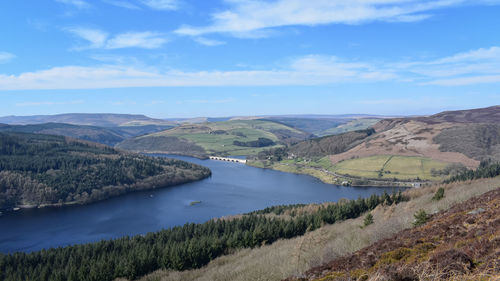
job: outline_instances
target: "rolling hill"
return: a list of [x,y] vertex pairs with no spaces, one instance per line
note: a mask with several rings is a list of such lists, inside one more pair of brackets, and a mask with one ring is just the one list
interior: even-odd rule
[[0,123],[15,125],[40,124],[45,123],[63,123],[77,125],[84,125],[104,127],[131,126],[154,125],[167,125],[172,126],[176,124],[170,121],[151,118],[144,115],[120,114],[112,114],[104,113],[100,114],[86,113],[67,113],[69,114],[46,115],[20,116],[10,116],[0,117]]
[[366,118],[344,117],[340,116],[336,118],[334,117],[319,117],[309,116],[302,117],[270,117],[262,119],[264,120],[269,120],[279,122],[288,126],[313,134],[318,137],[337,134],[352,131],[366,129],[378,122],[382,118]]
[[20,207],[32,207],[53,206],[67,204],[81,204],[105,199],[132,191],[159,188],[201,179],[210,176],[210,170],[200,166],[178,160],[153,158],[137,154],[120,152],[108,146],[60,136],[20,133],[0,133],[0,209],[10,209]]
[[168,153],[190,155],[198,157],[203,157],[207,155],[248,155],[255,154],[267,148],[277,147],[301,141],[312,136],[302,131],[298,130],[277,122],[262,120],[230,120],[232,121],[211,122],[196,124],[185,124],[171,129],[126,140],[116,146],[120,148],[133,151],[151,153]]
[[368,184],[364,179],[370,179],[372,185],[377,181],[388,182],[407,181],[439,181],[463,169],[477,167],[481,161],[489,160],[500,161],[500,105],[487,108],[444,112],[430,116],[418,117],[384,119],[372,126],[374,133],[364,134],[360,131],[352,132],[305,141],[280,150],[270,150],[260,154],[257,161],[249,164],[261,167],[267,167],[286,171],[311,174],[321,178],[326,182],[339,183],[346,181],[357,185]]
[[44,124],[20,125],[14,125],[0,124],[0,132],[17,132],[43,134],[57,135],[70,137],[99,143],[112,146],[128,138],[172,128],[172,126],[160,125],[125,126],[115,127],[103,127],[84,125],[78,125],[59,123],[42,123]]

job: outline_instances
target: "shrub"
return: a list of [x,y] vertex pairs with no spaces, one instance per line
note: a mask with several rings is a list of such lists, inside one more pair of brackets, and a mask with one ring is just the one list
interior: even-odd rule
[[414,216],[415,220],[413,223],[414,226],[419,226],[424,224],[428,221],[429,217],[429,215],[424,211],[426,210],[421,209],[415,213]]
[[437,201],[442,200],[440,199],[444,198],[444,188],[440,187],[436,192],[432,198],[432,200]]
[[364,221],[364,226],[367,226],[374,223],[373,217],[371,213],[369,213],[365,216]]

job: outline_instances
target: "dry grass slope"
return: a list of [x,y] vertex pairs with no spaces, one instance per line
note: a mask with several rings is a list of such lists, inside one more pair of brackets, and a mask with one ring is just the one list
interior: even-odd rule
[[440,186],[434,186],[410,190],[405,193],[411,197],[411,201],[391,206],[379,207],[372,211],[375,223],[363,228],[363,217],[331,225],[326,225],[301,237],[288,240],[280,240],[272,244],[253,249],[244,249],[232,254],[215,259],[208,265],[200,269],[180,272],[176,271],[158,271],[142,278],[141,281],[199,280],[241,281],[272,280],[281,280],[290,276],[299,276],[308,269],[354,252],[375,242],[389,237],[402,230],[412,227],[413,215],[417,210],[422,209],[431,214],[450,208],[451,206],[500,187],[500,177],[497,178],[443,185],[446,195],[441,201],[432,201],[432,196]]

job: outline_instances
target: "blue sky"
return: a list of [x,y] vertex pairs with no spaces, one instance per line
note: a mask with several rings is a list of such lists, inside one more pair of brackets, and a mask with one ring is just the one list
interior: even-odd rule
[[363,113],[390,115],[431,114],[444,110],[480,107],[500,104],[500,0],[324,0],[302,1],[298,0],[264,1],[230,0],[214,1],[165,0],[17,0],[0,2],[0,115],[24,115],[81,112],[138,113],[160,118],[181,117],[287,114],[330,114]]

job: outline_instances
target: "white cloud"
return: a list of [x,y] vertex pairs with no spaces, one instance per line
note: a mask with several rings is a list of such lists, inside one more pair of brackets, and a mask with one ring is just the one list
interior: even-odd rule
[[134,10],[137,10],[141,9],[140,7],[136,5],[126,1],[114,0],[101,0],[108,4],[123,8]]
[[74,66],[58,67],[36,72],[29,72],[14,76],[0,75],[0,90],[39,89],[78,89],[101,88],[144,87],[197,86],[234,86],[257,85],[308,85],[327,84],[343,82],[361,82],[378,81],[393,78],[395,74],[379,72],[367,64],[343,62],[336,58],[317,56],[309,56],[293,60],[286,68],[271,70],[216,71],[205,71],[187,72],[179,70],[164,71],[147,69],[143,70],[125,66],[111,66],[107,65],[95,67],[88,67]]
[[500,75],[482,75],[484,76],[479,76],[461,77],[448,79],[434,80],[424,84],[436,85],[445,86],[460,86],[476,84],[477,84],[500,83]]
[[183,26],[176,30],[176,33],[184,35],[197,36],[210,33],[226,33],[237,36],[243,34],[250,34],[271,28],[301,25],[309,26],[331,24],[358,24],[375,21],[398,22],[407,22],[423,20],[431,16],[430,12],[437,9],[466,4],[496,4],[500,1],[478,0],[474,1],[470,0],[335,0],[316,0],[312,1],[298,0],[258,1],[238,0],[226,0],[229,9],[212,14],[212,23],[207,26],[196,27],[188,26]]
[[105,47],[108,49],[127,48],[134,47],[138,48],[153,49],[160,47],[167,42],[166,38],[162,34],[154,32],[131,32],[120,34],[108,40]]
[[141,3],[153,9],[160,10],[175,10],[179,8],[179,1],[177,0],[140,0]]
[[489,60],[493,59],[499,61],[500,59],[500,47],[495,46],[488,48],[481,48],[479,49],[457,54],[452,56],[443,58],[432,62],[432,64],[453,63],[470,61],[474,62],[480,60]]
[[91,67],[73,66],[57,67],[35,72],[28,72],[17,75],[0,75],[0,90],[83,89],[107,88],[144,87],[220,86],[269,86],[292,85],[324,85],[340,83],[388,82],[411,83],[418,85],[461,86],[466,85],[492,83],[500,83],[500,53],[497,46],[489,48],[484,48],[426,61],[384,62],[374,62],[350,61],[333,56],[310,55],[296,58],[281,67],[257,70],[201,71],[164,70],[150,67],[145,69],[123,65],[119,61],[113,62],[119,65],[104,65]]
[[427,84],[447,86],[458,86],[475,84],[492,83],[500,82],[499,78],[500,76],[500,47],[495,46],[488,48],[482,48],[445,57],[438,59],[426,61],[415,61],[396,64],[389,66],[394,68],[399,72],[408,72],[414,75],[413,80],[421,82],[423,84]]
[[147,31],[143,32],[129,32],[116,35],[114,37],[110,37],[106,32],[100,30],[80,27],[74,27],[70,28],[66,28],[66,30],[74,34],[80,38],[90,43],[89,45],[76,47],[75,50],[90,49],[95,49],[99,48],[106,49],[131,48],[137,48],[154,49],[160,47],[167,42],[167,40],[164,35],[160,33]]
[[192,100],[178,101],[177,103],[185,103],[204,104],[221,104],[234,102],[237,101],[233,98],[226,98],[227,99],[208,100],[210,99],[202,100]]
[[19,107],[36,106],[43,106],[62,105],[67,105],[82,104],[85,102],[82,100],[72,100],[74,101],[62,102],[47,101],[35,102],[30,102],[16,103],[15,105]]
[[6,52],[0,52],[0,64],[2,63],[6,63],[10,61],[16,57],[14,54]]
[[54,0],[57,2],[69,5],[72,5],[80,9],[86,8],[90,6],[86,1],[82,0]]
[[196,37],[195,36],[194,41],[202,45],[209,46],[216,46],[225,44],[225,42],[211,39],[206,38],[202,37]]
[[134,105],[138,104],[134,101],[114,101],[109,103],[112,105],[115,106],[125,106]]
[[99,48],[100,48],[104,46],[109,35],[105,32],[100,30],[80,27],[72,27],[70,28],[66,28],[66,30],[81,38],[90,43],[91,44],[85,47],[78,47],[74,49]]

